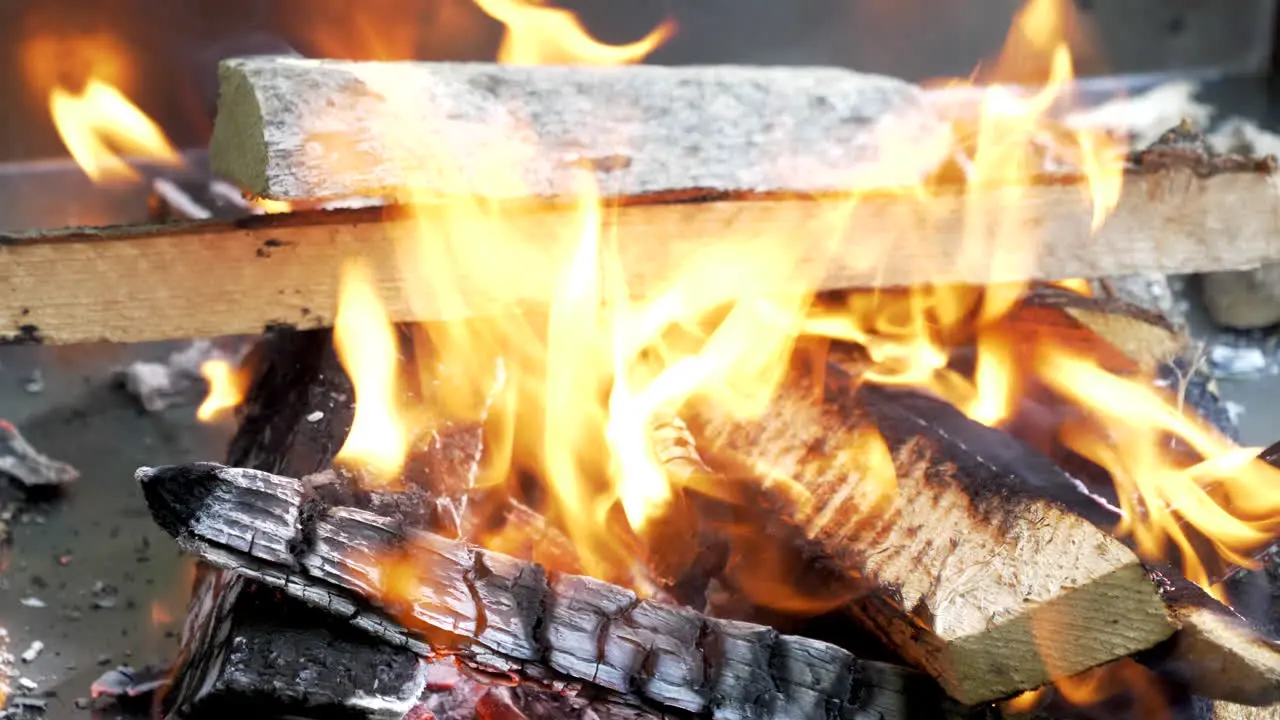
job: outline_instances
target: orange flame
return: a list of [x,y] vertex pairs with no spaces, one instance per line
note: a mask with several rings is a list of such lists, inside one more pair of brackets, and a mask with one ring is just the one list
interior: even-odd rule
[[253,198],[248,201],[255,211],[262,214],[279,214],[288,213],[293,210],[293,204],[286,201],[277,200],[266,198]]
[[340,300],[334,323],[334,343],[343,367],[352,378],[356,403],[352,428],[336,459],[368,470],[372,479],[379,483],[394,484],[404,463],[409,446],[412,424],[401,414],[398,375],[399,354],[394,330],[373,284],[371,273],[363,263],[353,261],[344,266],[341,282]]
[[[1168,559],[1172,545],[1179,552],[1186,577],[1223,599],[1221,588],[1211,587],[1204,554],[1211,549],[1218,556],[1213,560],[1256,569],[1258,563],[1251,556],[1280,536],[1280,499],[1273,490],[1280,485],[1280,470],[1257,458],[1258,448],[1239,448],[1178,405],[1176,398],[1165,396],[1151,387],[1105,372],[1093,361],[1062,349],[1047,347],[1038,352],[1038,374],[1044,382],[1082,408],[1088,409],[1099,423],[1096,428],[1073,427],[1061,437],[1073,449],[1106,469],[1114,481],[1124,519],[1117,531],[1131,536],[1140,555],[1147,558]],[[1171,450],[1170,438],[1175,438],[1196,453],[1201,461],[1189,462]],[[1210,548],[1199,548],[1189,532],[1192,528],[1205,538]]]
[[[1111,375],[1055,346],[1022,350],[1004,320],[1026,286],[996,281],[1031,276],[1040,251],[1020,212],[1044,167],[1045,138],[1080,171],[1075,184],[1086,202],[1080,224],[1097,232],[1118,204],[1124,177],[1121,145],[1099,131],[1066,131],[1047,118],[1074,76],[1073,59],[1062,38],[1072,19],[1070,2],[1033,0],[1018,16],[993,74],[1043,67],[1042,86],[1028,95],[998,86],[985,90],[977,120],[934,142],[896,136],[886,127],[880,137],[883,161],[843,197],[817,206],[831,229],[832,247],[872,188],[912,207],[904,221],[951,223],[959,210],[963,240],[952,256],[931,258],[941,281],[954,276],[952,264],[987,263],[992,282],[981,288],[949,285],[849,294],[838,307],[813,303],[818,279],[807,269],[813,250],[785,239],[739,248],[710,247],[640,292],[627,286],[608,205],[585,171],[572,195],[545,209],[545,230],[535,239],[508,207],[485,199],[476,187],[501,196],[522,196],[522,163],[536,148],[521,137],[472,149],[466,176],[448,162],[455,148],[439,147],[389,73],[371,71],[362,81],[388,100],[383,143],[411,169],[431,166],[432,182],[406,183],[395,200],[412,218],[388,225],[402,251],[401,270],[423,281],[407,283],[407,304],[420,316],[449,318],[417,328],[419,367],[401,368],[398,340],[371,270],[356,261],[344,268],[334,340],[357,395],[355,424],[338,458],[365,468],[373,484],[395,483],[412,443],[440,421],[485,417],[489,442],[485,483],[530,474],[546,485],[549,518],[570,538],[586,573],[642,588],[646,582],[635,547],[692,479],[672,476],[655,454],[650,428],[694,398],[743,417],[762,412],[789,369],[795,344],[806,335],[855,343],[866,352],[866,381],[926,388],[986,425],[999,425],[1011,415],[1027,381],[1038,379],[1096,418],[1099,429],[1064,437],[1068,445],[1111,471],[1121,492],[1125,526],[1140,555],[1163,558],[1176,548],[1196,583],[1209,581],[1200,535],[1224,561],[1249,565],[1247,553],[1280,533],[1280,507],[1259,492],[1275,471],[1205,429],[1136,380]],[[476,0],[509,28],[502,59],[511,62],[623,62],[638,60],[661,40],[627,50],[599,45],[564,11],[510,0]],[[867,436],[847,451],[867,460],[866,508],[893,497],[897,483],[881,437]],[[963,187],[937,176],[903,188],[904,178],[960,153],[967,174]],[[550,308],[466,320],[494,298],[547,299]],[[790,487],[812,531],[851,521]],[[507,378],[491,412],[479,411],[495,368]],[[412,406],[405,390],[414,383],[433,392],[430,410]],[[1195,450],[1199,460],[1186,463],[1167,451],[1169,435]],[[976,351],[973,373],[956,370],[953,353],[958,346]],[[1057,284],[1087,293],[1088,282],[1061,279]]]
[[591,37],[574,14],[568,10],[546,6],[539,0],[473,0],[486,13],[507,27],[498,52],[498,62],[506,64],[530,65],[586,64],[591,65],[619,65],[639,62],[668,40],[676,30],[675,21],[667,19],[640,40],[625,45],[615,46],[603,44]]
[[246,381],[229,361],[219,359],[204,361],[200,370],[209,387],[205,398],[197,410],[197,419],[203,422],[213,422],[221,417],[228,411],[233,410],[241,404],[247,391]]
[[[372,70],[362,80],[388,101],[384,143],[411,169],[432,166],[433,183],[406,183],[396,200],[415,214],[400,240],[404,268],[422,269],[424,281],[409,284],[408,305],[432,317],[467,318],[472,304],[490,297],[553,298],[546,317],[516,313],[478,320],[447,320],[426,325],[417,339],[430,343],[430,362],[417,368],[419,384],[437,391],[430,413],[406,408],[394,333],[371,274],[355,263],[344,273],[334,339],[357,392],[356,422],[339,458],[375,468],[379,483],[392,482],[411,442],[439,417],[474,417],[482,378],[472,376],[501,358],[510,381],[494,412],[489,472],[497,482],[518,471],[533,471],[550,492],[552,514],[573,543],[587,573],[642,586],[633,543],[681,490],[655,455],[649,431],[656,418],[670,415],[695,396],[739,416],[760,413],[786,375],[796,339],[807,334],[856,342],[871,356],[868,380],[928,387],[984,423],[995,424],[1008,415],[1018,392],[1011,340],[996,322],[1016,301],[1023,287],[993,285],[985,289],[949,286],[851,296],[845,307],[816,309],[811,305],[817,281],[792,242],[753,243],[751,253],[717,247],[698,254],[643,295],[626,286],[620,252],[610,232],[611,215],[587,173],[542,237],[530,238],[505,207],[485,200],[474,190],[478,181],[492,194],[521,196],[520,162],[537,148],[514,136],[509,144],[469,149],[471,165],[487,168],[481,178],[460,173],[448,163],[454,149],[435,145],[388,74]],[[1036,247],[1015,211],[1042,166],[1033,149],[1048,123],[1044,116],[1073,76],[1067,46],[1053,42],[1041,1],[1018,20],[1048,59],[1044,88],[1027,98],[997,87],[988,92],[969,152],[969,191],[961,196],[965,235],[958,260],[991,259],[993,278],[1021,275],[1036,258]],[[562,10],[514,0],[475,0],[486,12],[508,25],[501,60],[522,63],[573,62],[602,64],[637,61],[670,35],[668,23],[637,44],[612,49],[591,39],[573,17]],[[889,127],[882,138],[888,160],[847,196],[818,208],[832,228],[832,246],[868,188],[895,187],[951,152],[951,147],[893,135]],[[1106,217],[1112,192],[1123,176],[1118,153],[1107,137],[1075,134],[1065,144],[1080,159],[1082,194],[1094,200],[1093,217]],[[869,436],[849,452],[881,459],[862,491],[891,500],[897,483],[882,438]],[[953,212],[957,188],[938,182],[898,190],[925,215]],[[977,369],[972,380],[949,367],[949,346],[959,338],[977,342]],[[810,518],[815,528],[850,521],[815,507]],[[450,192],[421,193],[442,178],[451,183]],[[471,382],[440,382],[446,376]]]
[[73,158],[91,179],[102,184],[137,182],[140,176],[116,151],[122,152],[170,166],[179,166],[182,160],[159,126],[113,86],[91,77],[81,92],[76,93],[59,86],[52,89],[49,96],[49,107],[56,129]]

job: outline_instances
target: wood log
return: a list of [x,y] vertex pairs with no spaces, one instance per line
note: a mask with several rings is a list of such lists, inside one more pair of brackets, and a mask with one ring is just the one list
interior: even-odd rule
[[[729,478],[784,478],[803,489],[806,501],[788,513],[816,550],[840,567],[868,578],[874,592],[851,606],[854,614],[908,660],[932,673],[953,697],[972,704],[1003,698],[1152,646],[1171,636],[1175,628],[1137,556],[1092,522],[1062,509],[1060,500],[1075,487],[1056,465],[999,431],[988,429],[980,449],[947,441],[947,430],[929,432],[935,422],[949,429],[951,416],[968,419],[946,403],[934,402],[923,417],[904,404],[919,396],[872,387],[832,386],[823,403],[821,390],[796,381],[785,386],[761,417],[739,422],[706,407],[692,407],[686,418],[708,465]],[[898,483],[884,496],[866,460],[848,449],[867,446],[867,432],[880,432],[887,444]]]
[[[353,625],[422,655],[442,651],[477,669],[567,688],[576,685],[622,702],[718,717],[857,718],[936,717],[949,703],[924,676],[889,664],[861,661],[837,647],[750,624],[704,617],[691,610],[640,599],[629,590],[581,576],[548,574],[539,566],[404,526],[393,520],[361,509],[323,506],[303,481],[247,469],[200,464],[141,469],[137,474],[154,519],[186,550],[208,563],[251,578],[349,620]],[[407,574],[402,594],[382,581],[381,564],[390,562]],[[403,620],[409,635],[372,608],[381,607]]]
[[241,577],[202,566],[198,576],[184,631],[176,683],[162,700],[168,718],[225,717],[246,713],[253,717],[318,717],[338,715],[376,720],[399,720],[418,702],[427,680],[428,662],[408,649],[385,644],[324,612],[262,586],[254,586]]
[[[421,197],[448,199],[464,191],[502,202],[563,198],[573,192],[576,169],[590,168],[603,196],[624,203],[688,200],[739,201],[736,212],[749,212],[753,197],[841,194],[852,187],[910,184],[952,155],[949,126],[928,112],[916,88],[898,80],[831,68],[705,67],[514,67],[480,63],[364,63],[286,58],[249,58],[224,61],[220,71],[221,94],[211,151],[212,166],[254,194],[288,200],[343,195],[393,195],[408,185]],[[1209,172],[1207,144],[1182,132],[1161,139],[1200,159],[1192,173],[1174,169],[1164,156],[1154,162],[1135,161],[1120,206],[1100,235],[1091,238],[1089,200],[1080,194],[1082,177],[1055,176],[1020,199],[1005,219],[1021,219],[1029,231],[1012,235],[1042,240],[1044,258],[1030,277],[1076,277],[1128,272],[1144,256],[1168,269],[1206,251],[1224,256],[1222,237],[1236,254],[1245,238],[1273,238],[1278,225],[1271,161],[1228,161],[1226,165],[1246,174]],[[937,260],[954,256],[960,240],[961,197],[944,193],[937,212],[904,212],[902,198],[859,202],[837,256],[871,257],[858,284],[901,285],[931,282],[993,282],[990,264],[948,271]],[[429,146],[404,147],[404,127],[433,138]],[[803,222],[780,206],[769,211],[779,224]],[[778,235],[792,242],[812,235],[798,226]],[[459,148],[510,149],[508,156],[455,151]],[[508,172],[496,183],[490,173],[496,160]],[[762,227],[763,214],[744,227]],[[898,164],[889,176],[882,162]],[[921,267],[942,275],[919,276]],[[792,209],[812,215],[808,204]]]
[[[867,566],[859,551],[871,559],[871,582],[883,591],[855,604],[855,611],[907,657],[938,673],[952,671],[940,657],[970,649],[990,636],[1000,637],[1000,628],[980,627],[973,638],[953,639],[954,644],[922,637],[918,626],[956,627],[956,615],[939,617],[938,601],[951,613],[983,598],[982,580],[941,569],[962,566],[978,532],[949,531],[939,538],[940,516],[930,508],[926,513],[932,534],[910,537],[911,523],[882,508],[873,521],[850,499],[860,492],[845,481],[868,482],[857,462],[845,467],[824,467],[827,455],[857,442],[849,429],[863,412],[863,423],[882,432],[895,456],[899,480],[912,482],[902,502],[908,514],[920,508],[921,481],[933,485],[922,492],[935,493],[939,484],[956,483],[962,490],[960,516],[977,514],[979,527],[990,521],[991,506],[1008,507],[1010,495],[1044,499],[1086,521],[1085,536],[1113,530],[1119,521],[1118,511],[1044,458],[1003,433],[979,426],[945,403],[913,393],[865,387],[852,399],[835,401],[844,413],[839,419],[818,418],[819,410],[780,415],[776,405],[760,421],[739,426],[711,420],[712,442],[699,439],[699,448],[715,454],[717,441],[737,448],[724,467],[761,477],[783,477],[797,481],[814,497],[799,518],[841,524],[834,533],[824,525],[817,530],[816,551],[834,556],[837,566],[863,573]],[[1184,339],[1161,321],[1109,299],[1037,292],[1025,300],[1008,318],[1024,338],[1043,332],[1125,372],[1178,376],[1190,406],[1229,423],[1201,373],[1182,367]],[[1167,580],[1159,582],[1169,618],[1181,628],[1161,659],[1191,668],[1189,685],[1202,695],[1256,704],[1280,699],[1275,667],[1275,645],[1260,631],[1191,584],[1179,579],[1180,593],[1166,593]],[[1055,653],[1075,642],[1097,647],[1090,623],[1106,626],[1107,620],[1086,613],[1071,617],[1072,628],[1053,632]],[[1019,575],[1024,567],[994,553],[979,553],[989,582],[1031,583]],[[916,598],[902,596],[918,567],[896,567],[885,546],[902,553],[917,547],[927,561],[924,576],[936,584],[923,587],[915,579]],[[1012,603],[1015,633],[1046,632],[1035,620],[1036,606],[1020,599]],[[812,397],[792,387],[788,403],[814,403]],[[916,479],[920,455],[930,456],[924,480]],[[1067,596],[1089,589],[1070,582],[1065,588]],[[1031,544],[1021,537],[1010,545],[1024,549]],[[1057,675],[1060,659],[1045,663]],[[1133,344],[1133,338],[1149,338],[1153,342]],[[911,608],[914,599],[926,609]],[[1219,580],[1233,568],[1222,568]],[[1139,563],[1129,554],[1129,567]],[[999,657],[1010,657],[1004,646]]]
[[183,658],[176,686],[163,699],[163,715],[171,720],[227,717],[238,713],[257,718],[349,718],[353,720],[400,720],[407,717],[494,719],[493,711],[516,710],[510,717],[531,720],[662,720],[633,706],[574,698],[531,682],[509,691],[510,678],[461,673],[448,658],[427,659],[356,629],[339,618],[237,574],[201,566],[180,654]]

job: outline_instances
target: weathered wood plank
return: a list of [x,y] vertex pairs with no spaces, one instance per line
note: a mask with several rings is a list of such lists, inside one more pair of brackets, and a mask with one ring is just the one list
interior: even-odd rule
[[950,129],[925,108],[916,87],[898,79],[834,68],[709,66],[529,67],[476,63],[365,63],[287,58],[242,58],[223,61],[219,71],[220,95],[211,151],[212,169],[256,195],[287,200],[364,195],[394,195],[408,185],[430,197],[448,197],[467,190],[497,201],[564,197],[573,193],[579,169],[591,169],[605,196],[678,200],[724,193],[823,193],[844,191],[873,172],[891,139],[919,153],[915,166],[896,167],[902,182],[932,170],[950,151]]

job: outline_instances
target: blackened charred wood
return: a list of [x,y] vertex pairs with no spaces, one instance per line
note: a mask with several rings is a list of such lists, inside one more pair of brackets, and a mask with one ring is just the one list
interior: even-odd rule
[[[446,651],[476,669],[607,693],[658,712],[702,714],[719,718],[877,718],[936,717],[948,702],[926,677],[896,666],[862,661],[833,645],[779,634],[767,627],[707,618],[692,610],[639,599],[631,591],[586,577],[547,574],[539,566],[425,532],[405,529],[394,520],[354,508],[324,507],[303,481],[253,470],[198,464],[141,470],[137,474],[154,517],[190,553],[215,566],[233,570],[349,620],[358,627],[423,654]],[[374,609],[374,605],[398,619],[409,632]],[[402,580],[384,583],[382,573],[393,573]]]
[[427,661],[408,649],[383,643],[328,614],[241,576],[204,567],[199,572],[180,651],[182,672],[176,675],[174,688],[163,698],[167,715],[172,718],[227,718],[238,714],[266,718],[293,716],[311,717],[336,716],[398,720],[417,704],[427,680]]

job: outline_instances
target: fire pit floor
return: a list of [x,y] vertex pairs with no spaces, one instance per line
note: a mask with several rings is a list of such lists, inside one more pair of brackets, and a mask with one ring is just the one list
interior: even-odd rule
[[[167,463],[222,456],[228,428],[198,424],[190,405],[155,414],[144,413],[130,396],[109,385],[112,368],[135,359],[162,357],[173,348],[164,343],[144,346],[72,350],[28,347],[0,347],[0,407],[37,448],[80,469],[82,476],[63,498],[30,508],[28,522],[14,521],[13,544],[0,584],[0,624],[8,630],[7,651],[18,657],[37,640],[44,648],[30,664],[16,658],[13,669],[37,683],[36,690],[26,691],[13,679],[14,691],[38,696],[49,692],[47,718],[89,717],[75,707],[75,699],[88,697],[91,682],[106,670],[123,663],[136,667],[169,661],[185,610],[190,575],[170,540],[150,521],[132,474],[136,467],[163,458]],[[23,386],[36,367],[43,373],[44,391],[30,394]]]

